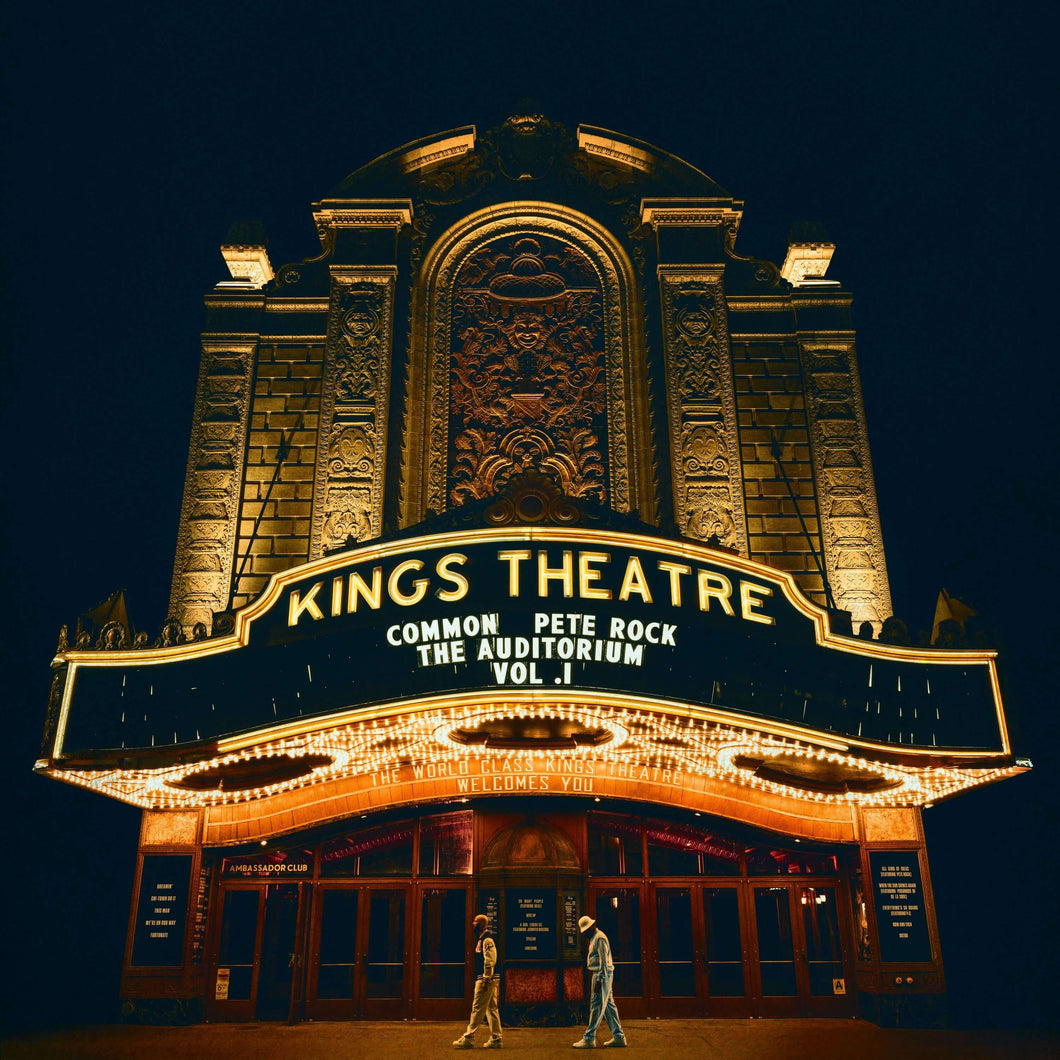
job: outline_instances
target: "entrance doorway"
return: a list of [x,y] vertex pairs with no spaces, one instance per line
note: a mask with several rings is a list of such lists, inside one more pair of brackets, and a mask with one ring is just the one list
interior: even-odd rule
[[407,1015],[409,992],[408,956],[409,952],[407,895],[405,886],[388,884],[318,886],[310,933],[305,1015],[312,1019],[404,1019]]
[[756,943],[756,968],[763,1014],[772,1015],[844,1016],[851,1013],[853,998],[847,992],[847,978],[844,968],[837,889],[834,883],[806,882],[754,886],[754,924]]
[[[635,889],[598,888],[593,892],[598,921],[611,938],[629,936],[639,919],[643,921],[641,946],[632,938],[619,950],[638,966],[631,978],[631,992],[638,972],[643,978],[643,1015],[665,1017],[841,1017],[853,1014],[853,998],[848,992],[840,928],[839,893],[834,881],[769,882],[705,880],[649,882],[645,903]],[[631,1016],[642,1014],[633,996],[625,1004]],[[638,916],[642,903],[648,915]],[[620,957],[616,957],[616,983]]]
[[556,814],[530,821],[521,813],[481,817],[476,827],[483,852],[472,867],[472,812],[465,810],[360,829],[346,827],[340,836],[222,859],[208,923],[206,1018],[220,1020],[464,1019],[469,1008],[474,976],[468,951],[473,913],[486,911],[500,943],[504,970],[502,1003],[511,1022],[565,1019],[585,1006],[585,956],[577,924],[583,910],[594,916],[611,941],[615,997],[627,1017],[850,1017],[856,1008],[852,981],[854,952],[849,865],[840,851],[737,840],[707,826],[591,812],[586,816]]
[[222,1020],[250,1020],[276,1021],[294,1018],[300,994],[304,926],[305,884],[268,884],[261,886],[227,886],[221,890],[221,923],[212,979],[213,990],[207,999],[207,1010],[211,1018]]

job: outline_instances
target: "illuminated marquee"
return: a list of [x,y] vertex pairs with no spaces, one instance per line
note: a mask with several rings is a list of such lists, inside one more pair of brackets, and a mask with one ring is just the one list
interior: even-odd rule
[[827,614],[801,597],[792,578],[764,566],[684,542],[593,530],[529,528],[457,532],[352,550],[276,576],[265,595],[237,615],[234,635],[178,648],[116,653],[68,653],[66,683],[53,758],[98,750],[141,751],[194,745],[284,725],[298,724],[404,701],[495,693],[509,702],[620,696],[642,703],[687,704],[740,724],[792,726],[868,744],[1008,753],[991,652],[917,651],[831,634]]

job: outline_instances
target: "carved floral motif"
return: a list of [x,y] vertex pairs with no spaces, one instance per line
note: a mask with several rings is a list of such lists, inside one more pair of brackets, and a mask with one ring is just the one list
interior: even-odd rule
[[371,423],[351,424],[333,423],[328,446],[328,470],[331,475],[354,476],[370,478],[374,466],[375,448],[375,430]]
[[[400,469],[399,518],[406,525],[452,508],[450,470],[454,451],[453,432],[463,428],[450,420],[453,349],[459,352],[463,340],[454,330],[454,316],[463,293],[456,276],[480,249],[507,252],[499,244],[529,237],[540,242],[542,256],[572,248],[568,261],[584,260],[591,270],[586,288],[594,287],[602,326],[597,350],[603,350],[604,421],[607,430],[593,429],[600,442],[600,454],[606,470],[606,503],[618,513],[638,507],[648,515],[656,511],[657,499],[651,491],[652,473],[646,404],[647,374],[638,308],[628,301],[635,286],[631,269],[614,237],[584,216],[549,203],[512,203],[471,214],[422,255],[423,287],[418,287],[424,300],[410,315],[410,368],[405,380],[410,430]],[[523,409],[534,408],[539,391],[527,388],[518,399]],[[581,284],[560,272],[570,298]],[[502,439],[513,424],[497,423],[487,426]],[[482,272],[478,281],[488,288],[490,274]],[[476,155],[486,141],[476,140]],[[557,273],[550,262],[543,271]],[[470,303],[473,315],[482,308]]]
[[342,285],[338,305],[333,308],[329,328],[329,349],[334,373],[335,399],[337,403],[370,401],[377,399],[380,364],[385,354],[380,328],[385,307],[385,293],[377,284],[360,282]]
[[325,551],[343,546],[350,540],[364,540],[372,536],[371,515],[371,491],[369,486],[352,487],[332,487],[328,489],[325,507],[327,514],[324,520],[322,546]]

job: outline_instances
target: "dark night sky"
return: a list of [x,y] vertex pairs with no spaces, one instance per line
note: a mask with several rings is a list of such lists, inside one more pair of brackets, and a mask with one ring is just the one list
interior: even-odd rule
[[1002,631],[1001,667],[1016,750],[1034,759],[1035,772],[933,808],[925,816],[954,1016],[963,1025],[1029,1026],[1049,1019],[1050,983],[1058,978],[1056,910],[1045,889],[1057,863],[1056,585],[1056,375],[1045,332],[1046,249],[1055,250],[1055,172],[1048,166],[1055,30],[1014,5],[701,4],[455,5],[447,16],[403,4],[302,5],[17,5],[4,16],[4,105],[4,547],[8,816],[6,1027],[114,1020],[139,812],[30,774],[44,714],[49,664],[59,626],[122,586],[135,624],[155,630],[165,616],[197,368],[203,293],[227,274],[218,249],[232,220],[264,220],[275,265],[318,252],[308,205],[373,157],[420,136],[471,123],[488,129],[530,95],[553,120],[603,126],[658,145],[697,165],[748,205],[736,250],[780,262],[792,221],[822,220],[838,247],[830,273],[853,291],[865,401],[895,608],[914,630],[929,625],[939,587],[959,595]]

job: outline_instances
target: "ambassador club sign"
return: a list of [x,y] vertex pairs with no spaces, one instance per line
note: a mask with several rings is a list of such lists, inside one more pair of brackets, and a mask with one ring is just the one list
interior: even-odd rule
[[830,633],[827,615],[801,597],[789,576],[754,563],[683,542],[592,530],[523,529],[456,532],[349,551],[279,575],[260,599],[237,615],[235,635],[177,648],[117,653],[70,653],[55,756],[93,749],[143,749],[194,743],[383,703],[489,690],[512,700],[617,692],[637,700],[685,704],[893,745],[999,751],[1005,745],[990,653],[897,650]]

